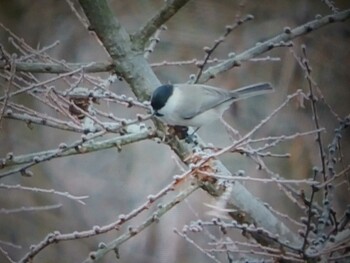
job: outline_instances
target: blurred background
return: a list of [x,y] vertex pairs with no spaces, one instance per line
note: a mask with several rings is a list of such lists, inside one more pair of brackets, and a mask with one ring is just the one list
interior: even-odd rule
[[[63,197],[30,192],[0,189],[0,208],[10,209],[27,206],[62,204],[60,209],[38,212],[0,213],[0,240],[10,242],[22,247],[2,246],[16,260],[28,251],[30,245],[38,243],[51,231],[58,230],[62,233],[85,230],[95,225],[104,225],[115,221],[119,214],[125,214],[144,202],[147,196],[157,192],[172,180],[172,176],[180,173],[174,154],[167,146],[149,140],[124,147],[121,152],[113,149],[82,155],[56,159],[31,168],[35,175],[30,178],[15,175],[2,179],[0,183],[46,188],[78,195],[89,195],[85,206]],[[150,62],[181,61],[204,58],[203,47],[212,45],[216,39],[224,33],[226,25],[232,24],[237,17],[252,14],[256,19],[237,28],[214,53],[213,57],[224,60],[231,52],[238,53],[282,32],[284,27],[294,27],[314,19],[317,14],[326,15],[332,12],[320,1],[289,0],[273,1],[192,0],[166,24],[168,30],[162,33],[155,52],[150,55]],[[26,1],[22,0],[5,1],[0,0],[0,22],[33,47],[43,47],[58,40],[60,44],[48,52],[52,57],[71,62],[107,61],[108,56],[95,37],[87,32],[70,9],[65,1],[51,0]],[[248,61],[206,83],[228,89],[263,81],[271,82],[276,89],[275,93],[235,104],[225,115],[225,120],[243,135],[284,101],[287,95],[301,88],[307,93],[308,87],[304,74],[289,49],[282,46],[262,56],[278,57],[279,61]],[[191,221],[199,218],[210,219],[206,212],[210,209],[203,204],[213,202],[212,198],[200,190],[165,215],[158,224],[152,226],[120,247],[120,262],[212,262],[206,256],[173,233],[174,228],[180,229]],[[350,51],[350,32],[349,21],[332,24],[293,41],[295,51],[300,55],[300,44],[306,44],[308,57],[313,70],[312,76],[318,84],[326,101],[341,118],[349,115]],[[1,121],[0,136],[0,159],[10,151],[17,155],[57,148],[61,142],[70,143],[80,138],[80,134],[62,131],[42,126],[34,126],[29,130],[24,122],[5,119]],[[311,178],[313,166],[320,166],[318,148],[313,135],[281,144],[272,151],[280,153],[291,152],[291,159],[267,158],[266,162],[273,171],[288,179]],[[314,126],[309,101],[303,109],[294,101],[260,130],[256,137],[273,136],[311,130]],[[52,262],[56,259],[72,262],[82,261],[101,242],[107,242],[119,235],[122,231],[76,241],[62,242],[47,248],[37,256],[37,262]],[[129,32],[134,32],[142,25],[165,3],[161,0],[109,1],[116,15]],[[302,213],[278,189],[276,185],[250,182],[244,184],[261,199],[276,209],[298,220]],[[195,65],[154,67],[154,71],[163,83],[177,83],[186,82],[191,74],[198,73]],[[255,177],[266,177],[249,158],[236,154],[226,154],[220,158],[232,173],[244,169],[247,175]],[[198,134],[206,141],[220,147],[227,145],[230,139],[222,124],[218,122],[201,129]],[[323,135],[325,147],[329,144],[339,123],[321,101],[318,105],[321,126],[328,130]],[[112,104],[103,106],[105,110],[124,118],[134,118],[136,111],[143,114],[142,110]],[[342,211],[349,202],[349,191],[347,183],[338,187],[334,203],[337,211]],[[18,96],[17,102],[44,112],[46,108],[29,96]],[[345,167],[349,162],[349,130],[342,137],[343,162]],[[110,89],[117,93],[133,96],[125,82],[116,81]],[[8,41],[9,34],[0,29],[0,43],[10,52],[17,52]],[[137,225],[151,214],[151,210],[133,220],[130,225]],[[349,1],[334,1],[340,9],[350,8]],[[110,262],[114,257],[111,252],[102,262]],[[37,74],[38,79],[48,79],[46,74]],[[4,95],[4,85],[1,81],[0,96]],[[109,74],[95,74],[105,79]],[[0,262],[5,261],[0,253]]]

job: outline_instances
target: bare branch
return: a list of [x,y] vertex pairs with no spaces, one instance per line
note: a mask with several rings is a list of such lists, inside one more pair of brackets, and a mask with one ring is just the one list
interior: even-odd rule
[[62,204],[56,204],[54,205],[38,206],[20,207],[21,208],[7,209],[1,208],[0,210],[0,214],[9,214],[25,212],[32,212],[45,211],[55,209],[62,207]]
[[148,99],[153,90],[160,85],[160,83],[146,60],[143,56],[143,50],[135,50],[132,43],[129,35],[124,27],[120,23],[114,15],[105,0],[98,1],[92,0],[79,0],[80,3],[90,23],[90,30],[94,30],[94,31],[113,60],[117,74],[123,77],[130,85],[132,90],[139,100],[143,101]]
[[334,13],[338,13],[339,12],[339,8],[336,7],[334,3],[334,1],[330,0],[321,0],[322,2],[326,4],[329,9]]
[[0,251],[8,261],[8,262],[13,263],[15,263],[15,261],[11,258],[6,250],[4,250],[0,245]]
[[[17,72],[43,73],[54,74],[67,73],[75,70],[80,68],[84,68],[84,73],[92,73],[111,72],[115,69],[113,63],[105,61],[98,62],[78,63],[72,63],[68,62],[62,63],[54,63],[50,62],[46,63],[42,62],[31,62],[13,61]],[[149,65],[152,67],[171,66],[192,65],[190,64],[196,65],[203,64],[203,61],[198,59],[191,59],[193,60],[179,61],[168,61],[156,62]],[[252,58],[248,60],[254,62],[267,61],[280,61],[280,58],[272,57],[268,56],[263,58]],[[207,60],[207,64],[216,63],[220,63],[226,61],[226,59],[219,59],[215,58]],[[7,65],[6,62],[0,60],[0,69],[4,69]]]
[[118,249],[119,246],[128,240],[132,237],[140,233],[150,225],[156,222],[158,222],[161,217],[179,203],[181,202],[196,190],[200,187],[196,184],[189,186],[183,190],[175,197],[172,200],[158,208],[155,212],[142,223],[135,227],[129,227],[128,231],[120,236],[116,239],[107,244],[96,251],[90,253],[88,258],[83,263],[90,263],[95,262],[102,258],[106,254],[111,251]]
[[[86,141],[82,142],[81,140],[68,146],[66,145],[62,145],[57,149],[28,154],[27,155],[11,156],[11,158],[6,158],[0,159],[0,168],[16,165],[25,164],[31,164],[30,166],[46,161],[56,158],[64,157],[72,155],[83,154],[110,148],[116,147],[120,150],[122,146],[143,140],[155,137],[156,133],[151,130],[145,129],[135,133],[133,133],[113,138],[99,141]],[[0,178],[6,176],[10,172],[5,172],[4,174],[0,174]]]
[[329,15],[321,18],[316,18],[315,20],[311,21],[293,29],[285,28],[284,32],[274,37],[267,40],[262,43],[257,43],[256,46],[249,49],[215,66],[213,66],[204,71],[201,78],[199,80],[200,83],[203,83],[214,77],[220,73],[228,70],[235,66],[239,65],[239,62],[244,61],[262,54],[274,48],[276,44],[289,41],[295,38],[311,32],[318,29],[335,22],[342,22],[350,18],[350,9],[334,14]]
[[[13,111],[9,110],[4,113],[4,118],[23,121],[27,123],[27,125],[35,124],[63,130],[81,133],[94,132],[96,132],[94,131],[89,131],[70,122],[55,120],[55,121],[43,116],[42,117],[34,116],[24,113],[25,114],[12,112]],[[96,128],[96,131],[101,131],[100,130],[102,129]]]
[[10,97],[10,89],[12,85],[13,80],[15,75],[16,69],[13,62],[14,60],[14,58],[12,58],[10,62],[10,70],[9,74],[10,74],[8,82],[5,88],[5,93],[4,98],[5,96],[4,101],[2,107],[0,110],[0,128],[1,126],[1,121],[4,115],[7,104]]
[[150,37],[149,45],[144,51],[144,56],[147,60],[148,59],[150,54],[154,51],[156,45],[160,40],[160,35],[162,31],[168,29],[164,26],[161,26],[155,33],[153,37],[151,39]]
[[31,83],[29,86],[8,94],[8,96],[4,96],[0,97],[0,101],[4,100],[6,97],[10,98],[17,95],[30,91],[37,87],[48,84],[57,80],[63,77],[72,75],[76,73],[80,72],[84,70],[84,68],[77,68],[75,70],[60,74],[60,75],[53,77],[47,80],[42,81],[37,83]]
[[211,253],[211,252],[204,249],[200,246],[194,241],[186,234],[186,231],[183,231],[181,232],[176,229],[174,229],[174,233],[185,239],[189,244],[191,244],[205,255],[209,258],[213,260],[214,262],[218,263],[222,263],[222,262],[218,260],[216,256]]
[[67,192],[63,192],[57,191],[53,189],[46,189],[34,187],[28,187],[20,185],[12,185],[0,184],[0,188],[3,189],[14,190],[29,191],[38,193],[42,193],[53,194],[66,197],[79,203],[85,205],[85,203],[81,200],[88,198],[88,196],[77,196],[70,194]]
[[70,0],[66,0],[67,3],[70,8],[74,14],[75,14],[78,19],[85,27],[86,28],[88,27],[88,23],[85,18],[81,15],[75,7],[73,2]]
[[[105,72],[112,71],[114,67],[112,63],[108,62],[101,62],[79,63],[70,63],[58,64],[54,63],[32,62],[25,62],[15,61],[14,63],[16,70],[20,72],[43,73],[49,73],[53,74],[66,73],[77,70],[77,69],[84,68],[84,72],[88,73],[92,73]],[[6,66],[6,62],[0,60],[0,69],[4,69]]]
[[181,9],[189,0],[168,0],[167,2],[166,0],[166,5],[155,15],[137,32],[132,35],[132,38],[134,42],[139,49],[143,49],[146,43],[149,39],[156,31],[158,29],[167,21]]
[[249,181],[267,183],[271,183],[290,184],[304,184],[311,185],[309,186],[320,184],[318,183],[320,182],[306,179],[287,179],[267,178],[256,178],[245,176],[229,176],[213,174],[208,173],[200,172],[201,174],[214,177],[218,179],[224,179],[228,181]]
[[[119,227],[135,217],[144,211],[148,210],[152,204],[155,204],[155,201],[159,199],[168,193],[174,190],[174,189],[178,184],[178,180],[174,180],[155,195],[149,196],[147,201],[126,215],[119,215],[119,217],[116,221],[104,226],[94,226],[92,229],[79,232],[76,231],[72,233],[62,234],[57,231],[50,233],[40,242],[36,245],[32,245],[32,249],[18,262],[23,263],[30,262],[38,253],[50,245],[61,241],[65,241],[85,238],[102,234],[114,230],[119,229]],[[198,188],[196,184],[180,192],[178,195],[165,205],[158,207],[158,208],[153,215],[135,229],[140,232],[145,229],[149,225],[158,221],[157,218],[159,218]],[[110,247],[116,247],[120,244],[123,243],[136,234],[132,231],[130,231],[116,240],[115,240],[110,243]],[[111,250],[104,251],[102,248],[101,256]]]
[[227,37],[234,30],[245,22],[253,20],[254,17],[252,15],[248,15],[243,18],[238,20],[234,24],[226,26],[226,30],[224,34],[214,41],[214,43],[212,47],[206,47],[205,46],[204,51],[206,54],[204,60],[202,64],[198,64],[199,70],[193,83],[197,83],[201,76],[203,72],[205,66],[209,60],[210,57],[213,53],[218,47]]

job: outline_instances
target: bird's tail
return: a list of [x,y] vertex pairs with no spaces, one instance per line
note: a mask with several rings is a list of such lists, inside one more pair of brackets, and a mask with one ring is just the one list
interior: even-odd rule
[[259,83],[255,84],[247,86],[234,90],[231,91],[233,96],[238,100],[245,99],[250,97],[268,93],[273,92],[274,90],[272,87],[270,83]]

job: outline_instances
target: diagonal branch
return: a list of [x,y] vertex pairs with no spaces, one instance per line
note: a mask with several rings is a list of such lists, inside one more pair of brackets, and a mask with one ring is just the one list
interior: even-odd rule
[[200,187],[195,184],[188,187],[184,189],[176,196],[167,203],[161,206],[150,216],[143,222],[139,225],[133,228],[130,227],[127,232],[121,235],[104,246],[95,251],[90,253],[88,258],[85,259],[83,263],[91,263],[96,262],[101,259],[109,252],[113,250],[115,251],[118,250],[119,246],[127,241],[134,236],[140,233],[149,226],[159,221],[160,218],[179,203],[183,201],[190,195]]
[[262,54],[276,47],[281,43],[289,41],[298,37],[306,34],[330,24],[336,22],[342,22],[350,18],[350,9],[344,11],[319,18],[318,18],[293,29],[287,28],[284,29],[284,32],[274,37],[269,39],[262,43],[258,43],[253,47],[239,54],[238,54],[219,64],[209,68],[204,72],[199,80],[199,83],[204,83],[213,78],[217,75],[232,68],[232,67],[239,66],[241,61],[245,61],[252,58]]
[[[51,245],[63,241],[82,239],[102,234],[114,230],[118,230],[120,226],[121,226],[128,222],[143,212],[148,210],[151,206],[156,204],[156,201],[175,189],[179,182],[177,180],[173,180],[172,182],[163,188],[156,194],[148,196],[147,201],[131,211],[127,214],[121,214],[114,222],[101,226],[95,226],[88,230],[78,231],[71,233],[62,234],[58,231],[54,231],[53,233],[49,233],[46,237],[37,244],[32,246],[32,248],[23,258],[18,261],[22,263],[33,262],[33,258],[42,250]],[[138,225],[139,232],[149,225],[155,222],[164,214],[175,206],[193,192],[198,189],[198,185],[192,185],[183,190],[164,206],[159,204],[157,209],[152,216],[139,226]],[[128,240],[131,236],[128,237],[127,234],[124,234],[120,243],[119,237],[117,243],[113,244],[118,245]],[[134,231],[130,232],[135,235]]]
[[166,1],[166,5],[156,14],[150,19],[147,22],[140,30],[132,35],[132,39],[134,40],[134,43],[138,48],[143,49],[145,44],[149,39],[156,31],[162,25],[174,15],[178,12],[178,10],[182,8],[189,0],[168,0],[170,1]]
[[105,0],[81,0],[79,1],[90,23],[89,29],[94,31],[106,50],[113,60],[117,74],[123,77],[130,85],[132,90],[137,97],[141,101],[147,100],[152,91],[161,84],[160,83],[148,63],[143,56],[143,51],[133,49],[133,45],[131,41],[130,36],[115,16]]

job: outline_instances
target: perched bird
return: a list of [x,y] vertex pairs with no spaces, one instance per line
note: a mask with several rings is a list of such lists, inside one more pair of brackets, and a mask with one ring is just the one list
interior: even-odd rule
[[153,114],[162,121],[170,125],[179,126],[189,126],[197,128],[197,129],[204,125],[222,117],[223,113],[228,109],[233,102],[254,96],[272,92],[273,90],[272,86],[268,83],[259,83],[237,89],[230,91],[200,84],[166,84],[161,86],[154,90],[151,99],[151,105],[153,109]]

